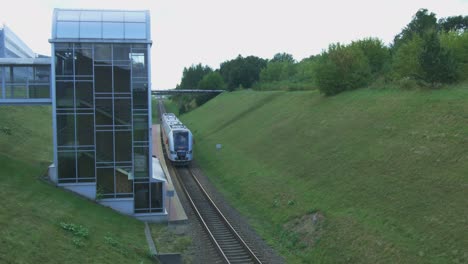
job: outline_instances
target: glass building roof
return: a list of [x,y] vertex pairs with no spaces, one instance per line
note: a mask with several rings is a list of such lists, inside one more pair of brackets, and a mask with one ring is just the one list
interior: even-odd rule
[[71,38],[75,41],[102,41],[117,40],[120,42],[151,42],[150,33],[150,20],[149,11],[102,10],[86,10],[64,9],[54,9],[52,36],[51,42],[58,42],[62,40],[70,41]]

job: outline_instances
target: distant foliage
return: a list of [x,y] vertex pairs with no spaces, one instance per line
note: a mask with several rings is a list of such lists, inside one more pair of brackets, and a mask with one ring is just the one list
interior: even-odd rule
[[198,85],[198,83],[202,80],[204,76],[212,72],[213,70],[208,66],[204,66],[201,64],[196,64],[198,65],[193,65],[188,68],[184,68],[183,74],[180,85],[178,85],[177,89],[197,89]]
[[316,79],[320,91],[327,96],[334,95],[347,90],[352,90],[365,85],[369,82],[371,71],[368,60],[362,50],[352,45],[346,46],[339,44],[331,44],[328,51],[324,52],[320,61],[316,69]]
[[420,36],[415,36],[409,41],[403,43],[395,53],[393,57],[393,71],[395,75],[397,80],[403,78],[408,78],[421,79],[423,75],[423,71],[420,64],[420,60],[419,60],[423,45],[423,40]]
[[423,79],[433,85],[437,83],[447,83],[454,82],[457,78],[457,64],[453,56],[450,51],[444,48],[440,44],[439,37],[436,32],[432,32],[425,35],[419,59],[423,73]]
[[389,63],[391,57],[389,48],[379,39],[375,38],[365,38],[365,39],[352,42],[351,46],[358,48],[363,52],[369,63],[370,70],[372,74],[377,74],[381,73],[384,68],[385,64]]
[[440,43],[442,47],[448,51],[450,51],[456,65],[457,71],[456,78],[459,80],[464,80],[468,78],[468,32],[459,33],[456,31],[451,31],[447,32],[442,32],[440,35]]
[[[222,77],[219,72],[215,71],[208,74],[204,76],[202,80],[198,83],[198,89],[205,90],[218,90],[222,89],[223,90],[225,89],[225,85]],[[212,98],[216,96],[216,94],[204,94],[202,95],[196,95],[195,99],[197,106],[199,106],[203,104]]]
[[459,15],[461,16],[455,16],[439,19],[438,24],[438,29],[447,32],[451,31],[462,32],[466,32],[468,28],[468,16],[463,16]]
[[254,56],[242,57],[240,54],[237,58],[232,60],[221,63],[219,71],[223,78],[226,84],[227,90],[231,91],[237,88],[243,87],[244,88],[250,88],[253,84],[259,80],[261,70],[266,67],[267,60]]
[[403,44],[411,41],[415,37],[422,37],[425,33],[434,31],[437,27],[437,19],[435,14],[431,12],[431,13],[426,9],[419,9],[413,17],[411,22],[398,34],[394,37],[393,49],[396,50]]
[[[284,52],[277,53],[269,60],[253,56],[244,57],[240,55],[234,59],[221,63],[219,70],[214,71],[207,66],[193,65],[189,68],[185,68],[181,83],[178,87],[186,89],[221,86],[230,91],[241,88],[252,88],[258,90],[309,90],[318,88],[324,95],[334,95],[344,91],[367,86],[372,87],[387,86],[408,89],[416,87],[434,87],[440,84],[456,82],[462,80],[468,79],[468,16],[452,16],[437,20],[436,14],[424,9],[419,9],[408,24],[394,37],[394,41],[389,45],[384,44],[380,39],[370,37],[354,41],[348,45],[338,44],[332,44],[325,52],[297,61],[291,54]],[[188,111],[194,107],[208,101],[207,97],[199,97],[195,99],[189,96],[178,96],[183,103],[181,112]]]

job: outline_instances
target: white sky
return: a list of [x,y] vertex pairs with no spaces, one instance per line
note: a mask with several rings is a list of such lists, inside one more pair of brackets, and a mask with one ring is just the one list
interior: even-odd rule
[[265,58],[271,58],[278,52],[289,52],[297,60],[319,53],[331,43],[336,42],[346,43],[366,37],[377,37],[389,44],[393,39],[410,20],[420,7],[436,13],[437,18],[468,14],[468,0],[360,0],[348,1],[330,0],[326,1],[306,0],[238,0],[234,1],[220,0],[41,0],[0,0],[0,21],[7,25],[37,53],[50,55],[50,43],[52,11],[54,7],[60,8],[137,9],[150,9],[153,45],[152,50],[152,89],[163,89],[174,88],[180,81],[184,67],[199,63],[208,65],[214,69],[219,67],[221,62],[235,58],[239,53],[243,56],[253,55]]

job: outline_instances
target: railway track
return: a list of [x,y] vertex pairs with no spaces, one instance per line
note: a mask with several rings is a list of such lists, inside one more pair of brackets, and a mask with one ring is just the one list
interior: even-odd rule
[[[211,241],[213,246],[218,253],[222,261],[226,263],[262,263],[253,250],[248,245],[223,214],[216,205],[213,200],[202,185],[197,179],[190,167],[176,167],[174,170],[179,183],[186,196],[189,203],[201,226]],[[159,101],[159,110],[160,114],[165,113],[164,105]]]

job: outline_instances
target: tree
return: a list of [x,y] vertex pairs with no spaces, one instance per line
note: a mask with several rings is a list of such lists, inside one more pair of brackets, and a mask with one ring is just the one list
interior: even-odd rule
[[213,71],[209,66],[204,66],[201,64],[196,64],[198,65],[193,65],[188,68],[184,68],[183,73],[183,74],[180,85],[178,85],[177,89],[195,89],[198,87],[198,83],[202,80],[204,76]]
[[460,16],[453,16],[445,18],[439,19],[438,24],[438,29],[447,32],[449,31],[464,32],[468,29],[468,16],[464,16],[458,15]]
[[224,80],[226,84],[228,90],[231,91],[238,87],[243,87],[247,88],[251,87],[255,82],[259,80],[260,71],[266,66],[266,60],[255,56],[242,57],[240,54],[237,58],[232,60],[221,63],[220,68],[220,73]]
[[393,50],[396,51],[403,44],[407,42],[413,40],[411,39],[416,36],[423,37],[424,33],[436,30],[437,26],[437,19],[435,13],[428,13],[428,9],[419,9],[413,17],[411,22],[402,30],[402,32],[395,36],[393,46]]
[[278,53],[276,54],[275,54],[271,61],[272,62],[282,62],[295,63],[295,61],[292,55],[287,53]]
[[317,83],[321,92],[328,96],[337,94],[344,91],[358,88],[367,84],[370,79],[370,69],[368,61],[362,50],[353,46],[345,46],[338,43],[330,45],[328,51],[323,53],[315,70],[315,74]]
[[[198,85],[198,89],[205,90],[219,90],[219,89],[223,90],[225,89],[225,85],[222,77],[219,72],[215,71],[208,74],[204,76],[204,78],[200,81]],[[200,106],[217,95],[215,94],[203,94],[201,95],[197,95],[195,99],[198,106]]]
[[391,58],[389,48],[385,46],[385,45],[380,39],[374,38],[365,38],[365,39],[352,42],[351,46],[355,46],[360,49],[364,54],[368,60],[371,71],[372,74],[376,74],[382,71],[385,64],[389,63]]
[[439,38],[437,32],[433,32],[427,35],[426,33],[424,40],[421,52],[419,58],[422,70],[424,74],[423,76],[425,81],[427,81],[434,85],[436,83],[448,83],[452,82],[456,80],[456,75],[457,71],[456,67],[456,63],[453,56],[445,49],[441,47]]
[[414,36],[411,40],[406,42],[401,45],[394,55],[392,65],[393,71],[397,77],[402,78],[406,77],[419,79],[422,78],[423,72],[421,68],[420,61],[419,59],[423,44],[423,39],[418,36]]

